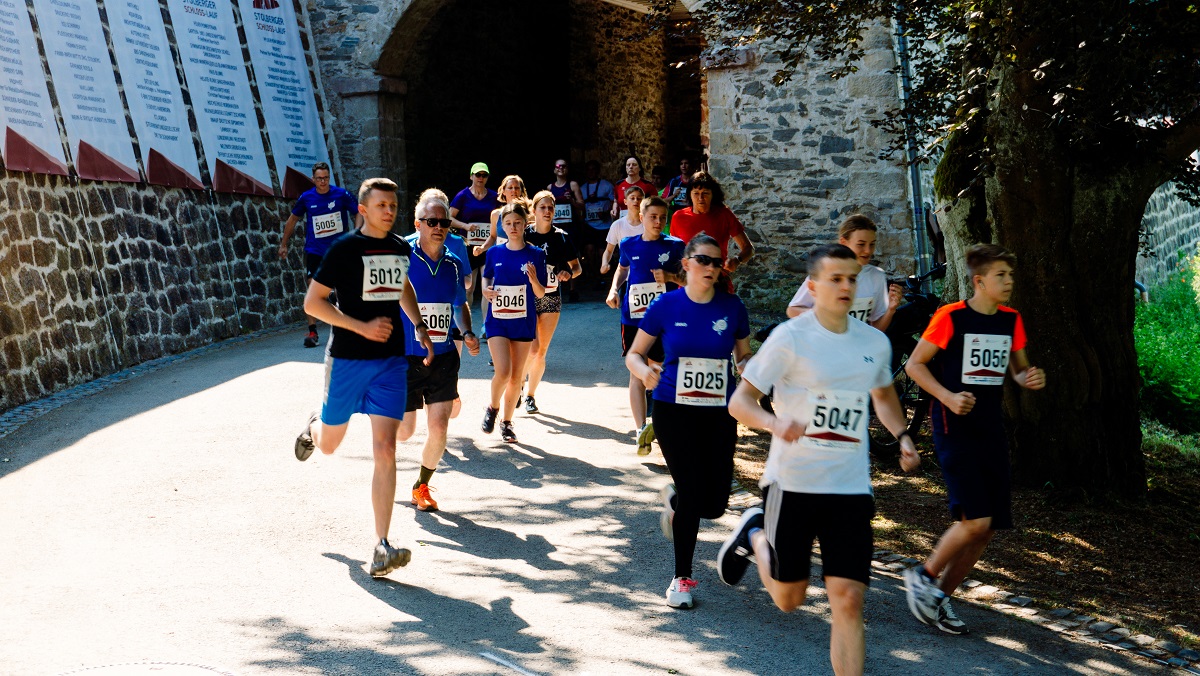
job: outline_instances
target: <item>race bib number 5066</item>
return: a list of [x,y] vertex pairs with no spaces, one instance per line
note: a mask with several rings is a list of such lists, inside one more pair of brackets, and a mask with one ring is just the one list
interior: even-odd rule
[[383,254],[362,256],[364,271],[362,297],[363,301],[400,301],[407,270],[408,258],[395,254]]

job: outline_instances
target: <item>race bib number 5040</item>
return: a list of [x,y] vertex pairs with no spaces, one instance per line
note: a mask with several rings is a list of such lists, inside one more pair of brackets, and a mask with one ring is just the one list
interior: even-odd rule
[[964,385],[1003,385],[1010,357],[1012,341],[1011,336],[990,334],[964,334],[961,380]]
[[362,297],[363,301],[400,301],[407,270],[408,258],[395,254],[382,254],[362,256],[364,271]]
[[844,391],[810,391],[806,403],[808,424],[801,444],[816,449],[847,451],[856,451],[862,447],[868,423],[868,394],[864,392]]

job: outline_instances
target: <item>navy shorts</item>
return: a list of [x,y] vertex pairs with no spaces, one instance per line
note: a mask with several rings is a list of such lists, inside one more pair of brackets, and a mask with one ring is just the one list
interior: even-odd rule
[[943,420],[944,412],[936,404],[932,409],[932,425],[935,451],[947,489],[951,517],[956,521],[964,519],[969,520],[991,517],[991,529],[1013,529],[1011,502],[1011,470],[1006,436],[1002,424],[990,433],[959,429],[946,430]]
[[323,255],[314,254],[309,252],[305,252],[305,259],[306,275],[310,280],[314,277],[317,270],[318,270],[323,259]]
[[869,584],[873,546],[873,533],[871,522],[874,515],[874,500],[870,494],[818,494],[787,492],[773,484],[763,489],[764,511],[764,531],[771,549],[770,569],[772,578],[781,582],[796,582],[808,580],[810,574],[813,539],[820,543],[823,577],[838,577]]
[[[622,357],[626,355],[631,347],[637,334],[639,326],[634,325],[621,324]],[[661,337],[657,337],[655,341],[646,355],[648,360],[662,364],[665,360],[665,354],[662,342]]]
[[382,416],[399,420],[403,419],[406,402],[408,361],[404,356],[365,360],[326,357],[325,395],[320,419],[324,424],[334,426],[346,424],[354,413]]

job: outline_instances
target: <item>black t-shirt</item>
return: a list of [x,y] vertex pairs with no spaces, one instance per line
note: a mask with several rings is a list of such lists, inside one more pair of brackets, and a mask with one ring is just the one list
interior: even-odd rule
[[533,225],[529,225],[525,232],[525,239],[527,243],[542,249],[546,254],[547,263],[551,266],[551,275],[563,271],[570,271],[570,262],[579,258],[578,252],[565,231],[557,227],[553,227],[549,233],[538,233]]
[[408,272],[411,247],[402,237],[392,233],[381,239],[365,236],[360,230],[339,238],[329,249],[312,279],[335,290],[338,308],[346,315],[361,321],[369,321],[378,317],[392,318],[393,330],[386,344],[372,341],[350,330],[334,327],[327,353],[331,357],[343,359],[381,359],[405,354],[404,328],[401,321],[399,301]]

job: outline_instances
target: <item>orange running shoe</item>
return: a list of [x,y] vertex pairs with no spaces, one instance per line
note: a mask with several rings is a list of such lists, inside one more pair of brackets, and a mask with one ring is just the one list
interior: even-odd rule
[[416,505],[420,511],[437,511],[438,507],[437,503],[430,495],[430,487],[426,484],[420,484],[417,488],[413,489],[412,494],[411,504]]

